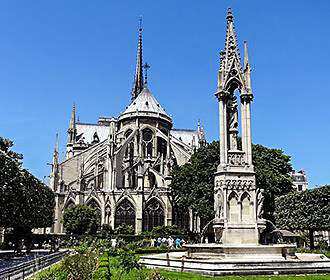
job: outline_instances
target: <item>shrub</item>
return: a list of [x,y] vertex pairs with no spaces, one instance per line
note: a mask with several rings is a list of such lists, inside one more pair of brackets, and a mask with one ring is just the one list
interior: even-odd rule
[[62,263],[58,263],[42,271],[35,276],[30,279],[33,280],[67,280],[68,276],[67,272],[64,271]]
[[108,252],[105,252],[100,258],[99,256],[99,261],[97,270],[93,273],[93,280],[110,280],[111,275],[110,271],[109,258]]
[[134,234],[134,230],[133,226],[124,224],[122,225],[121,225],[115,228],[114,233],[117,234]]
[[138,256],[135,256],[134,251],[130,250],[121,250],[118,257],[118,267],[123,270],[123,272],[127,273],[134,269],[140,269],[141,267],[138,262],[139,258]]
[[63,225],[67,233],[78,234],[76,235],[91,234],[95,234],[99,226],[99,220],[95,209],[89,207],[84,205],[76,205],[70,208],[69,208],[64,211],[63,220]]
[[99,234],[101,238],[111,238],[111,236],[114,232],[111,226],[107,224],[103,224],[101,227],[101,230]]
[[86,249],[82,246],[78,248],[78,253],[75,255],[64,258],[63,263],[63,269],[67,274],[69,279],[72,280],[88,280],[92,279],[93,272],[96,270],[97,266],[97,256],[95,252],[89,249]]

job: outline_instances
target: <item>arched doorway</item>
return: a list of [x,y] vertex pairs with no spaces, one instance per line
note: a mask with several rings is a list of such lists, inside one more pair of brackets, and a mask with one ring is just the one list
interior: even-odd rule
[[135,209],[132,203],[126,198],[122,200],[117,207],[115,213],[115,228],[121,225],[127,224],[125,225],[131,225],[135,231],[135,219],[136,215],[135,213]]
[[150,231],[155,227],[164,225],[164,209],[160,202],[159,202],[156,198],[152,199],[147,203],[145,208],[143,212],[143,231]]

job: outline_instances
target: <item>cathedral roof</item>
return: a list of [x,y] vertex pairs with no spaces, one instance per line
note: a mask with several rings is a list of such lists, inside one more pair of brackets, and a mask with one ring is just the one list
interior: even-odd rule
[[92,124],[82,123],[78,123],[76,124],[77,130],[77,134],[76,141],[77,143],[81,142],[91,144],[94,136],[96,132],[96,134],[101,142],[108,138],[109,130],[109,126],[107,125]]
[[146,86],[142,91],[132,102],[120,116],[119,119],[120,120],[127,118],[139,116],[144,116],[155,117],[159,118],[172,122],[171,118]]
[[193,140],[193,138],[196,144],[198,140],[198,133],[196,130],[188,129],[171,129],[170,134],[174,137],[180,140],[184,143],[189,146],[192,145]]

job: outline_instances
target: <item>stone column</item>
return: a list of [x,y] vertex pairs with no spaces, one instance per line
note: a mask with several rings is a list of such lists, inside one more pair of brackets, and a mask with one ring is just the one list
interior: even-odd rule
[[1,228],[0,226],[0,246],[4,241],[4,228]]
[[249,95],[249,99],[246,102],[246,128],[247,136],[246,134],[247,141],[246,139],[247,145],[247,161],[249,165],[252,165],[252,148],[251,123],[251,117],[250,106],[250,102],[251,100]]
[[143,228],[143,207],[144,209],[143,197],[142,193],[136,196],[136,218],[135,233],[138,234],[142,232]]
[[54,229],[54,233],[62,233],[61,229],[61,225],[62,213],[61,211],[62,205],[59,205],[59,197],[57,194],[55,197],[55,210],[54,212],[55,216]]
[[246,152],[245,153],[245,160],[247,163],[247,157],[246,138],[246,110],[244,98],[241,97],[241,131],[242,147],[242,151]]
[[165,214],[164,212],[165,216],[165,226],[171,226],[172,224],[172,206],[168,196],[168,194],[163,198],[165,202],[165,210],[164,208]]
[[116,207],[116,203],[114,195],[112,195],[111,197],[110,195],[111,201],[111,207],[110,220],[110,224],[113,230],[115,227],[115,221]]
[[226,93],[222,92],[217,93],[217,94],[219,105],[219,119],[220,139],[220,165],[223,165],[227,163],[227,122],[226,101],[225,94]]

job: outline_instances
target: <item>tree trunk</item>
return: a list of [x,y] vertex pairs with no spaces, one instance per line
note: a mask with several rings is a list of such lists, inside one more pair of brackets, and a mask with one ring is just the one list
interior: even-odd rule
[[312,250],[314,250],[314,231],[313,229],[309,229],[309,234],[310,248]]

